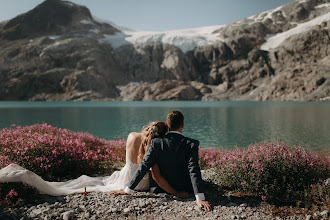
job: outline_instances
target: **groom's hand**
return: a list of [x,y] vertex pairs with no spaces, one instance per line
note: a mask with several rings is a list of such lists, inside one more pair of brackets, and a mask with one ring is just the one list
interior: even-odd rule
[[123,190],[116,190],[114,191],[107,192],[109,193],[107,194],[113,196],[118,195],[129,195]]
[[196,202],[199,207],[203,210],[207,211],[211,211],[212,207],[210,202],[206,201],[205,201],[200,200]]

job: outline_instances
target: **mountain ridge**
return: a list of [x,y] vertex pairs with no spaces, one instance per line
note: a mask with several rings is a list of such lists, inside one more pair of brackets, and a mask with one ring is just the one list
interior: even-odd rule
[[[261,48],[270,39],[274,39],[277,34],[283,33],[321,16],[327,16],[330,12],[330,0],[322,0],[296,1],[274,9],[212,29],[205,27],[203,34],[199,29],[171,32],[159,32],[155,33],[134,31],[127,29],[122,30],[114,24],[108,24],[94,18],[86,7],[77,5],[67,1],[47,0],[34,9],[22,15],[0,24],[0,48],[2,52],[0,56],[0,100],[43,100],[52,101],[75,100],[235,100],[288,100],[296,101],[327,100],[330,95],[330,64],[329,29],[330,23],[328,18],[310,27],[304,31],[285,38],[283,42],[274,48]],[[38,23],[38,19],[31,19],[47,13],[53,15],[38,26],[31,27],[31,20]],[[58,16],[67,17],[65,23],[56,20]],[[66,9],[59,12],[53,9],[62,7]]]

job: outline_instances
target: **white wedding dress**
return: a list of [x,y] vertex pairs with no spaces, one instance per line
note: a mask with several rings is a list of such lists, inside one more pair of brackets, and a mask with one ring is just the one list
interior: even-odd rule
[[[50,195],[54,196],[58,196],[84,192],[86,187],[86,192],[108,192],[113,190],[117,190],[124,189],[137,169],[139,165],[131,162],[126,153],[126,163],[124,167],[119,171],[115,171],[111,176],[99,177],[91,177],[84,175],[80,176],[79,178],[63,182],[49,182],[44,180],[36,174],[16,164],[11,164],[4,168],[0,170],[0,182],[22,182],[34,187],[41,193]],[[140,191],[149,190],[149,174],[148,172],[135,189]]]

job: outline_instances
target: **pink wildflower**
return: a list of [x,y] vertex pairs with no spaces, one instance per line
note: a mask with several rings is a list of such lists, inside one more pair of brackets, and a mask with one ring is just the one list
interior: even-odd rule
[[9,196],[10,198],[14,198],[13,197],[18,195],[18,193],[13,189],[6,195]]

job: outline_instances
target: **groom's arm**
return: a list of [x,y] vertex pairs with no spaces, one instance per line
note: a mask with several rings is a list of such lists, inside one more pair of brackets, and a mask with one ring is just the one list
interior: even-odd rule
[[125,192],[129,194],[131,193],[131,190],[135,190],[134,189],[138,184],[144,176],[155,163],[156,161],[158,151],[155,149],[155,139],[152,139],[149,147],[148,151],[144,157],[135,173],[133,175],[130,181],[125,189]]
[[192,144],[190,153],[188,157],[188,169],[192,185],[193,186],[193,190],[197,200],[205,200],[204,191],[204,187],[203,182],[201,177],[201,173],[199,164],[199,160],[198,149],[199,143],[200,142],[196,141],[193,143]]
[[203,181],[201,177],[201,173],[199,163],[199,157],[198,153],[199,143],[197,140],[195,143],[194,141],[188,160],[188,168],[191,180],[192,185],[196,199],[197,204],[202,208],[208,211],[212,210],[211,209],[211,204],[205,200],[204,188]]

